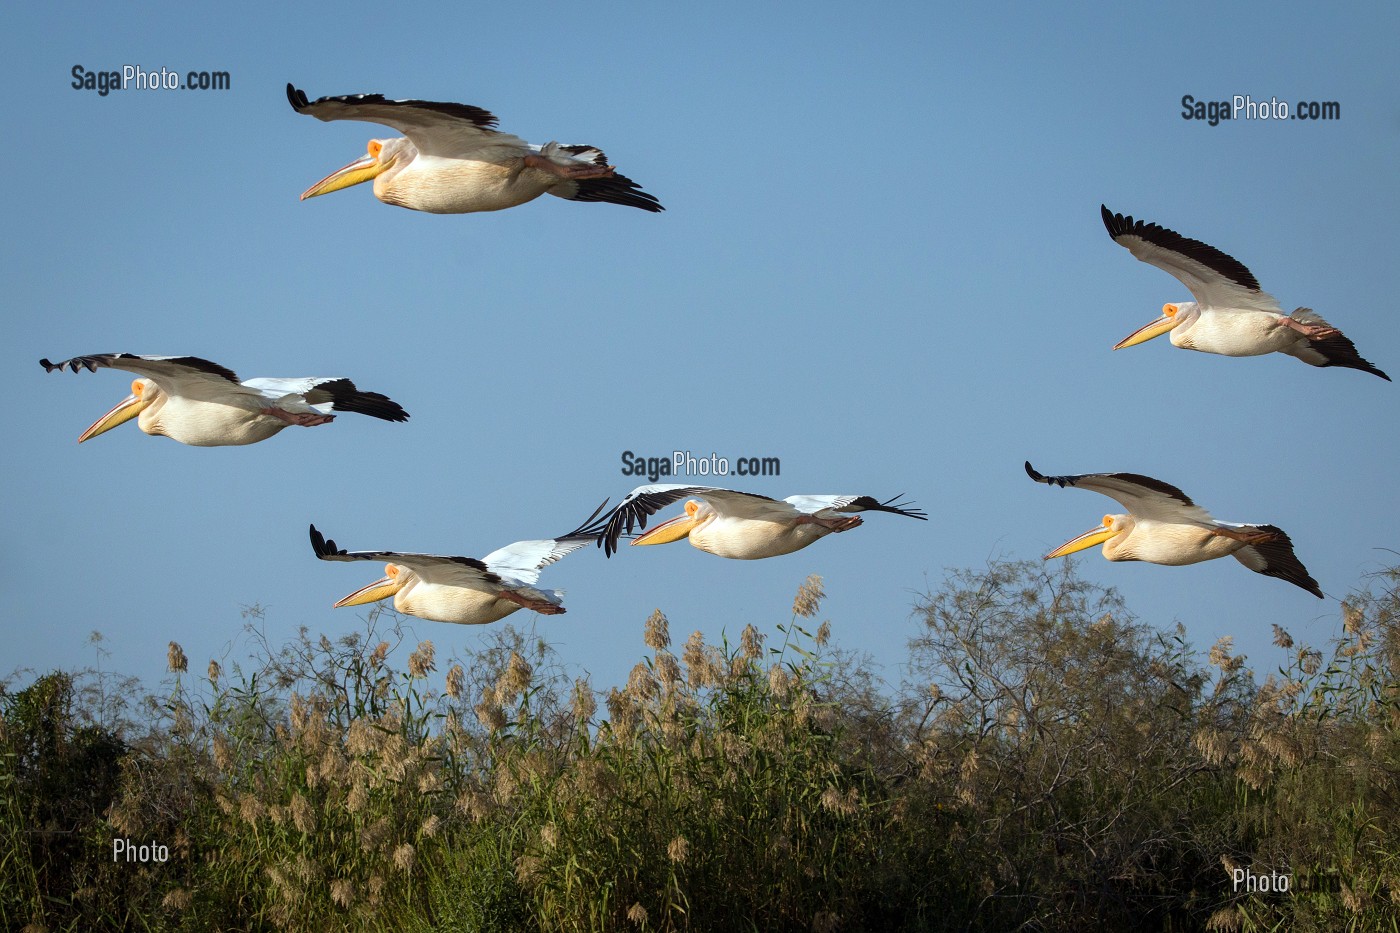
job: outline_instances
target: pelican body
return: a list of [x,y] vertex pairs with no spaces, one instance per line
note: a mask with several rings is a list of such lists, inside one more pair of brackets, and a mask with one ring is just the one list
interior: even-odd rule
[[117,353],[89,355],[53,363],[46,359],[39,361],[46,371],[113,368],[136,373],[139,377],[131,383],[131,393],[78,437],[79,444],[136,417],[138,426],[147,435],[164,436],[190,446],[240,446],[266,440],[290,425],[313,427],[334,421],[333,411],[349,411],[400,423],[409,417],[402,407],[380,393],[362,392],[348,379],[340,377],[262,378],[240,382],[232,370],[198,357],[146,356]]
[[541,568],[597,540],[601,528],[591,524],[606,507],[606,501],[580,527],[558,538],[514,542],[481,558],[384,551],[346,552],[311,525],[310,538],[316,557],[330,561],[386,561],[386,575],[334,603],[334,608],[366,604],[392,597],[396,611],[432,621],[469,625],[490,624],[524,608],[546,615],[564,614],[563,591],[537,588]]
[[1127,514],[1105,514],[1100,525],[1074,538],[1045,555],[1047,560],[1102,544],[1102,554],[1108,561],[1138,561],[1171,566],[1186,565],[1231,556],[1255,572],[1285,580],[1322,599],[1322,590],[1293,552],[1291,538],[1278,526],[1227,523],[1215,519],[1176,487],[1150,477],[1131,473],[1109,473],[1057,476],[1045,476],[1025,462],[1026,473],[1037,482],[1055,486],[1084,488],[1109,496],[1128,510]]
[[645,528],[648,516],[690,495],[683,514],[662,523],[631,541],[634,546],[663,544],[685,539],[698,549],[724,558],[750,560],[784,555],[806,547],[829,534],[847,531],[862,524],[858,511],[885,511],[927,521],[925,512],[897,502],[898,497],[882,502],[868,496],[794,496],[780,501],[765,496],[714,487],[665,484],[636,487],[609,516],[599,542],[609,556],[616,551],[620,537],[637,527]]
[[386,125],[402,133],[403,137],[369,140],[366,155],[336,171],[301,194],[302,200],[372,180],[374,195],[384,203],[430,213],[464,213],[498,211],[529,202],[546,193],[574,201],[603,201],[659,213],[663,208],[657,199],[617,172],[600,149],[586,145],[562,145],[554,141],[540,147],[495,129],[497,117],[482,108],[463,104],[417,100],[390,100],[378,94],[325,97],[313,101],[289,83],[286,92],[293,110],[324,121],[355,120]]
[[1351,341],[1310,308],[1300,308],[1286,315],[1275,298],[1263,290],[1251,272],[1237,260],[1215,248],[1162,227],[1113,212],[1101,204],[1101,216],[1110,237],[1140,260],[1169,272],[1186,286],[1196,300],[1164,304],[1162,316],[1132,333],[1114,346],[1115,350],[1139,344],[1166,333],[1175,347],[1235,357],[1282,352],[1317,367],[1337,366],[1362,370],[1390,381],[1388,375],[1361,357]]

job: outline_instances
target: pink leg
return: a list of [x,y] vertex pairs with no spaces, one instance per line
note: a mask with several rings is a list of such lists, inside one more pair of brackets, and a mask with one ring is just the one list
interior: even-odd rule
[[796,521],[796,525],[809,524],[815,524],[837,533],[852,529],[862,524],[863,520],[858,516],[853,516],[837,518],[823,518],[812,515],[800,515]]
[[1325,324],[1311,324],[1300,322],[1287,315],[1280,319],[1281,324],[1312,340],[1321,340],[1341,333],[1335,328]]
[[545,615],[565,614],[565,608],[545,600],[533,599],[513,590],[503,590],[498,593],[498,598],[513,602],[523,607]]
[[1251,531],[1221,528],[1212,529],[1212,534],[1247,544],[1258,544],[1267,543],[1278,538],[1276,533],[1264,531]]
[[561,165],[545,157],[531,153],[524,156],[524,163],[526,167],[539,169],[566,179],[581,179],[605,177],[612,177],[615,173],[615,167],[610,165],[602,166],[582,163],[571,165]]
[[261,413],[281,420],[290,425],[295,425],[309,427],[317,426],[329,423],[334,420],[334,416],[315,412],[299,413],[294,413],[273,407],[262,408]]

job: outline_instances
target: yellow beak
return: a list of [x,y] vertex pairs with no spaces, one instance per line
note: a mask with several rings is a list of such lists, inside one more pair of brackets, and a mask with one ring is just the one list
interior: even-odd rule
[[78,439],[78,444],[104,433],[137,416],[149,405],[149,401],[134,394],[124,399],[110,411],[84,431]]
[[1116,350],[1136,345],[1166,333],[1173,329],[1180,321],[1178,316],[1169,316],[1165,315],[1134,332],[1116,344],[1112,350]]
[[1114,529],[1101,525],[1074,538],[1058,547],[1045,556],[1046,560],[1067,555],[1107,541],[1119,532]]
[[318,182],[301,194],[301,200],[338,190],[371,180],[384,171],[388,166],[373,156],[367,155],[347,165]]
[[394,577],[386,576],[352,593],[333,604],[333,608],[338,608],[365,604],[392,597],[402,588],[403,584]]
[[697,523],[695,517],[689,514],[685,514],[657,525],[631,542],[633,546],[655,545],[675,542],[687,537]]

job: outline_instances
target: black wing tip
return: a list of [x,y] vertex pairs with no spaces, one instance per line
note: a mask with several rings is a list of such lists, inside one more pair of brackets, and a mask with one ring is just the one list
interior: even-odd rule
[[[1338,331],[1330,336],[1309,342],[1309,348],[1324,356],[1324,362],[1315,365],[1322,367],[1331,367],[1348,368],[1368,373],[1379,377],[1387,381],[1393,381],[1386,373],[1359,355],[1353,341],[1342,332]],[[1310,309],[1299,308],[1295,313]]]
[[1131,225],[1131,218],[1125,218],[1120,214],[1116,214],[1108,209],[1105,205],[1101,203],[1101,217],[1105,227],[1112,238],[1116,239],[1126,225]]
[[618,174],[614,174],[603,178],[583,179],[576,181],[577,193],[571,200],[586,202],[599,202],[610,203],[637,208],[650,212],[663,212],[665,208],[656,196],[641,190],[641,186],[628,177]]
[[333,410],[360,414],[392,422],[401,423],[409,419],[410,415],[403,407],[382,393],[359,390],[349,378],[340,378],[319,384],[317,388],[332,395],[331,405]]
[[123,354],[90,354],[59,361],[55,363],[46,358],[42,358],[39,362],[46,372],[61,371],[67,370],[76,373],[86,368],[89,372],[95,372],[98,367],[98,359],[109,356],[119,356]]
[[1326,598],[1319,584],[1312,576],[1297,556],[1290,536],[1280,527],[1270,524],[1255,526],[1274,535],[1275,539],[1262,545],[1255,545],[1254,550],[1264,559],[1266,566],[1261,573],[1287,582],[1301,588],[1320,599]]
[[911,502],[899,502],[905,494],[901,493],[881,503],[878,503],[875,510],[886,511],[925,521],[929,518],[926,511],[916,506]]
[[601,544],[602,538],[606,531],[611,514],[603,514],[610,500],[609,496],[575,529],[556,538],[557,541],[576,540],[586,540]]
[[300,112],[309,105],[309,98],[305,92],[295,87],[293,83],[287,82],[286,89],[287,98],[291,106],[295,111]]
[[1074,477],[1068,476],[1052,476],[1043,474],[1034,468],[1028,460],[1023,463],[1028,476],[1033,480],[1039,483],[1065,488],[1074,485]]
[[317,558],[324,559],[343,553],[336,545],[334,541],[325,537],[312,523],[309,528],[310,541]]

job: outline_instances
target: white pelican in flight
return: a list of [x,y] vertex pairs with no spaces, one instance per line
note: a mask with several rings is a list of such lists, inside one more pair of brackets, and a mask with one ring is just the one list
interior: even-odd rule
[[402,407],[382,394],[359,391],[351,380],[339,377],[261,378],[240,382],[233,372],[218,364],[193,356],[149,356],[115,353],[82,356],[59,362],[39,361],[46,371],[112,368],[138,373],[131,394],[79,436],[79,444],[136,417],[139,428],[148,435],[162,435],[191,446],[245,445],[268,439],[290,425],[317,426],[334,420],[333,410],[354,412],[400,423],[409,417]]
[[899,502],[899,495],[883,503],[869,496],[843,495],[800,495],[777,500],[761,495],[714,487],[665,484],[638,486],[610,514],[599,542],[609,556],[617,550],[619,537],[636,527],[645,528],[648,516],[686,497],[695,497],[686,503],[684,514],[660,524],[631,541],[632,546],[666,544],[688,537],[691,545],[717,556],[735,559],[761,559],[795,552],[832,533],[844,532],[862,524],[862,518],[851,513],[881,510],[927,521],[924,511]]
[[384,551],[344,551],[311,525],[310,539],[317,558],[330,561],[386,561],[386,576],[363,587],[333,604],[335,608],[371,603],[392,596],[397,611],[433,621],[463,624],[492,624],[523,607],[545,615],[564,614],[563,591],[535,588],[542,568],[597,540],[600,527],[590,525],[606,505],[606,501],[576,530],[555,539],[518,541],[479,558]]
[[1238,524],[1218,521],[1176,487],[1150,477],[1131,473],[1105,473],[1046,477],[1025,462],[1026,473],[1036,482],[1063,487],[1073,486],[1099,492],[1119,502],[1129,513],[1104,515],[1101,525],[1076,537],[1050,552],[1045,559],[1063,556],[1103,543],[1103,556],[1112,562],[1137,560],[1164,565],[1185,565],[1232,555],[1250,570],[1287,581],[1322,599],[1322,590],[1293,552],[1292,541],[1282,529],[1272,525]]
[[484,109],[464,104],[415,100],[390,100],[378,94],[323,97],[311,102],[305,93],[288,83],[287,95],[293,109],[324,121],[353,120],[382,124],[400,132],[404,137],[369,140],[366,155],[321,180],[301,195],[302,200],[374,179],[374,195],[385,203],[432,213],[463,213],[500,210],[526,203],[546,193],[574,201],[601,201],[658,212],[664,209],[657,199],[611,167],[602,151],[587,145],[530,145],[518,137],[495,130],[498,118]]
[[1315,367],[1337,366],[1362,370],[1390,381],[1386,374],[1360,356],[1351,340],[1309,308],[1300,308],[1286,315],[1275,298],[1263,290],[1245,265],[1215,248],[1154,224],[1115,214],[1101,204],[1102,219],[1110,236],[1138,259],[1165,270],[1182,282],[1196,301],[1165,303],[1162,316],[1121,340],[1113,349],[1129,347],[1169,332],[1173,346],[1229,356],[1255,356],[1277,351],[1289,354]]

